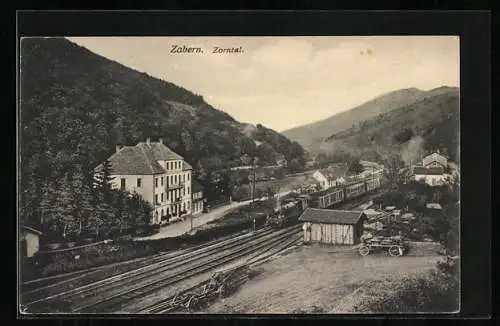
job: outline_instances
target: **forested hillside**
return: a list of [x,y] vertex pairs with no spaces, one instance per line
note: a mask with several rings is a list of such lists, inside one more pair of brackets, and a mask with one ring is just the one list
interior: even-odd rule
[[[38,223],[44,190],[50,189],[54,191],[52,197],[57,198],[59,194],[73,191],[78,188],[68,186],[77,178],[82,178],[85,185],[91,184],[91,170],[114,152],[116,145],[133,145],[149,137],[154,141],[162,137],[166,144],[185,158],[205,178],[209,178],[213,171],[241,164],[241,156],[257,156],[263,165],[282,155],[291,161],[298,162],[297,169],[303,160],[304,152],[300,145],[267,128],[264,134],[259,126],[249,137],[243,133],[244,126],[227,114],[208,105],[202,97],[173,84],[130,69],[120,64],[97,55],[63,38],[28,38],[22,40],[20,64],[21,99],[20,108],[21,184],[22,218]],[[262,141],[265,146],[260,149],[253,140]],[[56,205],[52,202],[49,207]]]
[[459,162],[459,89],[450,87],[441,87],[428,92],[429,96],[412,104],[406,105],[368,120],[359,123],[345,131],[334,134],[327,138],[325,144],[334,152],[346,152],[363,157],[380,160],[379,156],[392,152],[398,152],[406,161],[419,159],[419,153],[434,150],[446,151],[452,161]]
[[320,149],[323,142],[328,136],[345,130],[357,123],[387,112],[402,106],[416,101],[425,96],[426,92],[415,88],[407,88],[394,91],[381,95],[362,104],[351,109],[333,115],[326,119],[309,124],[290,129],[283,132],[284,135],[293,140],[298,142],[308,150],[315,151]]

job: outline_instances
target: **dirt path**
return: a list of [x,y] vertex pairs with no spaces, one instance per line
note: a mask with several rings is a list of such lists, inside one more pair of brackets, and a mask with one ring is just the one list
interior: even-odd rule
[[358,256],[355,249],[347,248],[312,246],[302,247],[295,251],[260,266],[260,274],[248,282],[233,296],[217,302],[207,309],[204,313],[307,313],[313,311],[327,313],[351,313],[356,305],[358,295],[367,285],[386,281],[425,272],[433,268],[440,257],[436,253],[439,246],[435,244],[416,244],[417,248],[404,257],[389,257],[385,254],[377,254],[365,257]]

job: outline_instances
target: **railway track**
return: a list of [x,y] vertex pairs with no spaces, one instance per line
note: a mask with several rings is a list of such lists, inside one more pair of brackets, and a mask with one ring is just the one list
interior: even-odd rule
[[[210,246],[237,238],[248,236],[248,233],[239,232],[232,236],[214,240],[198,245],[183,249],[155,254],[147,257],[142,257],[126,261],[109,264],[107,265],[94,267],[65,274],[56,275],[33,280],[27,281],[22,284],[23,295],[26,299],[35,301],[38,293],[39,298],[43,298],[43,292],[52,289],[52,290],[66,286],[68,283],[77,281],[85,278],[89,278],[100,273],[105,269],[111,268],[117,266],[124,266],[136,264],[140,267],[164,260],[179,254],[189,253]],[[121,274],[119,272],[115,274]]]
[[[126,272],[117,274],[101,280],[88,283],[72,289],[64,291],[57,291],[58,288],[63,289],[67,286],[69,282],[77,280],[84,277],[86,275],[80,275],[74,278],[46,286],[22,294],[28,308],[36,304],[43,304],[58,299],[62,299],[66,300],[70,299],[74,296],[79,296],[83,295],[87,292],[94,291],[105,286],[110,282],[114,282],[124,281],[147,271],[158,271],[164,267],[192,257],[200,257],[197,255],[202,255],[213,252],[219,249],[239,242],[251,237],[252,233],[245,233],[245,234],[232,238],[227,239],[222,241],[216,240],[194,247],[179,251],[171,252],[152,257],[153,261],[146,265]],[[264,235],[272,232],[272,228],[264,228],[257,231],[259,235]],[[49,288],[57,294],[44,297],[43,294]],[[102,271],[96,271],[93,273],[98,273]]]
[[112,309],[121,303],[152,292],[200,272],[212,268],[222,261],[226,262],[248,253],[250,247],[255,246],[255,251],[270,238],[279,237],[290,230],[283,230],[278,232],[265,228],[252,235],[246,235],[235,238],[204,248],[193,249],[183,254],[167,258],[159,262],[96,282],[45,298],[30,302],[27,309],[37,311],[36,307],[55,301],[59,302],[63,301],[70,306],[72,311],[79,312],[103,312]]
[[187,262],[183,262],[177,270],[171,270],[169,274],[155,275],[154,281],[151,281],[151,275],[146,276],[141,275],[142,282],[137,283],[135,280],[132,287],[127,287],[120,283],[118,291],[106,291],[105,296],[99,296],[94,300],[88,301],[74,307],[72,311],[79,312],[112,312],[120,309],[123,304],[132,300],[152,293],[166,287],[208,271],[233,261],[246,255],[251,254],[262,248],[271,244],[275,244],[285,239],[299,230],[298,226],[263,235],[257,235],[257,237],[245,243],[234,244],[227,248],[221,253],[208,255],[201,259],[197,258]]
[[[292,246],[302,242],[302,235],[295,235],[284,241],[280,240],[272,243],[268,246],[260,250],[249,257],[244,261],[227,269],[223,269],[217,272],[237,270],[243,267],[251,267],[264,261]],[[176,307],[172,305],[176,298],[190,293],[196,289],[201,287],[208,283],[211,280],[206,280],[201,283],[184,290],[158,302],[145,306],[134,309],[131,313],[146,314],[159,314],[170,313],[176,311]],[[243,279],[241,279],[239,284],[243,283]]]

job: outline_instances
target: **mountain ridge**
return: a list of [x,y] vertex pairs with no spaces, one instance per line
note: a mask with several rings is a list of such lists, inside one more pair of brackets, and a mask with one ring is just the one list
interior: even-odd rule
[[455,87],[443,86],[426,91],[413,87],[396,90],[380,95],[352,108],[333,115],[327,118],[301,126],[295,127],[284,131],[281,133],[293,140],[298,142],[305,148],[313,152],[320,150],[322,143],[326,137],[349,128],[356,123],[372,118],[380,114],[390,111],[432,95],[444,92]]

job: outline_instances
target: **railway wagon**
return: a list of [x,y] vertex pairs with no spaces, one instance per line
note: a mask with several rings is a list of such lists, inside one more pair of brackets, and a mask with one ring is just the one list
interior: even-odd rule
[[345,191],[344,197],[346,200],[348,199],[357,197],[362,195],[366,193],[366,182],[364,181],[361,181],[345,185],[344,189]]
[[318,192],[311,195],[311,207],[316,208],[327,208],[344,201],[344,191],[342,187],[334,187],[329,189]]
[[371,192],[377,189],[381,186],[380,179],[379,177],[371,177],[373,178],[369,178],[365,181],[366,183],[366,192]]

